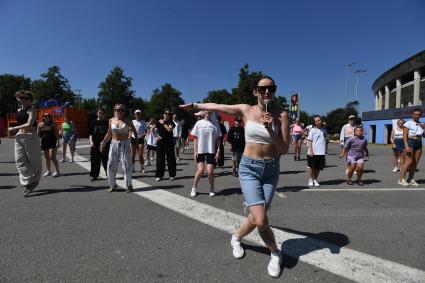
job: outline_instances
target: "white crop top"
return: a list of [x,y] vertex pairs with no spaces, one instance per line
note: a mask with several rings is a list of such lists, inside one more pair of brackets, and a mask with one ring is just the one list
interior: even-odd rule
[[[246,123],[245,128],[245,138],[246,142],[260,144],[271,144],[272,140],[270,135],[268,131],[264,126],[262,123],[260,123],[250,120],[249,119]],[[276,127],[276,124],[273,124],[273,131],[277,133],[278,133],[278,127]]]
[[394,139],[403,139],[403,130],[398,130],[397,127],[394,129]]
[[120,127],[117,127],[117,125],[115,123],[111,122],[111,129],[113,134],[122,135],[128,134],[129,133],[129,129],[127,123],[123,123]]

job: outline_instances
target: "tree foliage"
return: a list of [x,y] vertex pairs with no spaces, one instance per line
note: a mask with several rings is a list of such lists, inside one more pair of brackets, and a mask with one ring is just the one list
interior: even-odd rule
[[338,108],[331,111],[327,113],[326,117],[327,129],[330,134],[333,134],[340,133],[342,126],[346,124],[350,115],[355,115],[357,118],[358,114],[358,111],[357,113],[356,107],[359,103],[357,101],[353,101],[348,103],[347,104],[344,108]]
[[19,90],[29,90],[31,83],[31,79],[26,77],[23,75],[4,74],[0,76],[0,118],[6,118],[7,113],[16,112],[18,107],[18,104],[15,98],[15,93]]
[[207,103],[207,102],[214,103],[233,104],[232,94],[225,89],[220,89],[222,90],[216,90],[210,91],[207,93],[207,97],[202,100],[204,101],[202,102]]
[[110,115],[115,104],[119,103],[125,105],[127,109],[131,110],[134,98],[134,91],[130,88],[132,88],[132,78],[125,76],[122,68],[116,65],[110,72],[107,76],[104,81],[99,84],[98,101],[101,105],[104,105],[108,107],[107,112]]
[[47,72],[41,74],[41,79],[35,80],[31,83],[31,89],[35,96],[35,105],[39,104],[43,100],[55,99],[59,101],[69,101],[71,104],[75,102],[75,95],[71,89],[69,82],[60,72],[60,66],[53,66],[49,67]]
[[147,113],[149,117],[158,117],[162,115],[166,109],[173,113],[176,113],[180,118],[187,115],[185,111],[178,108],[178,105],[184,104],[184,100],[180,97],[182,93],[178,90],[172,87],[172,84],[167,83],[163,85],[162,84],[161,89],[155,89],[152,94],[149,105]]

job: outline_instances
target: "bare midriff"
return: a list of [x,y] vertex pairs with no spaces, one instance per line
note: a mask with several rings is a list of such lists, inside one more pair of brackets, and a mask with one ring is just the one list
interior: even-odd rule
[[253,159],[270,159],[279,157],[279,154],[277,150],[274,145],[268,144],[263,144],[251,143],[247,142],[245,146],[244,152],[243,154],[252,158]]
[[112,134],[112,140],[117,141],[121,141],[129,139],[129,138],[128,134]]
[[32,127],[28,128],[23,128],[18,130],[18,134],[23,134],[30,133],[34,134],[36,133],[36,129],[35,127]]

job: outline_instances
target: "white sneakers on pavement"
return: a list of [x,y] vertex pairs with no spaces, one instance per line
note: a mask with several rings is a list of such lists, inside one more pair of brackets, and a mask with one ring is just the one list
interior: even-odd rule
[[52,175],[52,177],[56,177],[60,176],[60,173],[57,171],[55,171]]
[[233,254],[234,258],[239,259],[243,257],[244,255],[244,250],[241,244],[240,239],[238,239],[233,233],[231,240],[231,245],[233,249]]
[[51,175],[51,172],[50,171],[46,171],[43,175],[43,177],[46,177]]
[[400,185],[405,186],[406,187],[410,185],[405,179],[399,179],[397,183]]
[[159,178],[156,178],[157,183],[158,182],[162,179],[158,177]]
[[211,187],[209,192],[209,196],[212,197],[216,196],[215,195],[215,191],[213,187]]
[[275,278],[280,276],[282,268],[281,269],[282,259],[282,255],[280,250],[274,251],[276,252],[271,253],[271,257],[270,261],[268,265],[268,273],[270,276]]
[[394,173],[398,171],[398,168],[396,167],[394,167],[392,171],[393,173],[394,171]]
[[309,187],[314,186],[313,178],[312,180],[311,177],[308,181],[308,185]]
[[195,197],[197,194],[196,188],[194,187],[193,187],[190,194],[191,197]]
[[314,186],[316,187],[320,187],[320,185],[317,180],[318,179],[314,179],[313,182]]
[[416,181],[412,179],[409,183],[410,186],[415,187],[419,187],[420,186]]

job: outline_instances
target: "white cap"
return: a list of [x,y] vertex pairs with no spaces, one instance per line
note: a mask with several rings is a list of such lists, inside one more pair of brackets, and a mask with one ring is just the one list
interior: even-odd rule
[[138,109],[133,113],[138,114],[136,113],[141,113],[143,112],[139,109]]

